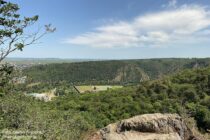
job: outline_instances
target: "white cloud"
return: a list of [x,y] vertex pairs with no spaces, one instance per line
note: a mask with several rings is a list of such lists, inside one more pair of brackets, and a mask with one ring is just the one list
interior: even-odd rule
[[[178,43],[182,43],[191,42],[191,41],[196,42],[196,38],[200,38],[197,41],[200,41],[207,36],[209,32],[210,22],[210,11],[206,8],[201,6],[191,5],[185,6],[187,5],[171,10],[166,10],[155,13],[146,14],[135,18],[131,21],[120,21],[113,23],[109,25],[105,25],[95,28],[94,31],[82,34],[78,36],[72,37],[66,40],[65,42],[70,44],[86,46],[95,47],[104,47],[108,48],[119,47],[131,47],[154,46],[160,46],[173,45],[174,42]],[[176,4],[176,1],[171,3]]]

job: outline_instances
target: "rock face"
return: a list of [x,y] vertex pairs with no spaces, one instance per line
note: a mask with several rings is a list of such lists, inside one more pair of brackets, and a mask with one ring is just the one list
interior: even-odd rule
[[117,123],[111,124],[92,135],[88,140],[197,140],[197,138],[193,135],[191,131],[184,122],[182,118],[179,116],[175,114],[163,114],[157,113],[155,114],[148,114],[137,116],[134,117],[129,119],[123,120]]

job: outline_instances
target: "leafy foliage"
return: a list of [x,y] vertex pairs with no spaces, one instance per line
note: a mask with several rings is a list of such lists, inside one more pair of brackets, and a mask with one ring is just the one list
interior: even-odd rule
[[[151,81],[146,81],[141,83],[137,86],[128,86],[121,89],[111,89],[102,92],[96,93],[80,94],[76,93],[72,90],[72,86],[65,82],[58,83],[51,87],[58,87],[59,92],[63,93],[61,96],[50,102],[44,102],[38,101],[20,94],[9,94],[9,96],[4,96],[0,98],[1,102],[0,111],[2,122],[0,120],[2,128],[24,130],[40,130],[44,132],[43,139],[58,139],[64,136],[69,139],[80,139],[88,132],[95,129],[101,128],[116,121],[138,115],[148,113],[155,113],[159,112],[164,113],[177,113],[183,116],[193,117],[196,121],[199,128],[204,131],[210,129],[210,103],[209,105],[210,97],[210,68],[203,69],[187,70],[168,77]],[[42,83],[40,86],[40,91],[42,88]],[[16,88],[17,92],[21,89]],[[47,87],[46,83],[43,87]],[[32,91],[34,87],[30,87]],[[39,89],[39,87],[34,86]]]
[[26,33],[26,29],[27,29],[37,21],[39,17],[37,15],[30,17],[24,17],[18,13],[19,9],[18,5],[4,0],[0,0],[0,62],[6,58],[9,54],[17,50],[18,50],[22,51],[24,47],[35,43],[42,37],[46,34],[55,31],[55,28],[51,28],[50,24],[45,26],[46,29],[41,34],[40,29],[36,32],[32,33]]
[[155,79],[164,77],[166,75],[186,69],[199,68],[210,66],[210,59],[147,59],[143,60],[131,60],[109,61],[83,62],[81,63],[71,63],[55,64],[41,65],[28,68],[24,72],[29,78],[30,76],[29,82],[55,82],[64,81],[75,84],[125,84],[123,85],[132,84],[137,84],[142,81],[146,81],[150,79]]
[[14,70],[13,66],[7,65],[9,64],[3,64],[5,65],[0,65],[0,95],[4,94],[4,93],[8,92],[8,91],[11,87],[10,80],[11,82],[12,73],[13,75]]

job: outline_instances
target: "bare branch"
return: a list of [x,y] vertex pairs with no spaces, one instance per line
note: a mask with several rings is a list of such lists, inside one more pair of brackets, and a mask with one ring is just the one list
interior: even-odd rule
[[0,4],[0,63],[11,53],[17,50],[23,51],[22,50],[23,48],[30,45],[35,44],[44,36],[49,33],[53,33],[56,29],[55,28],[51,28],[51,24],[47,25],[45,25],[45,30],[41,31],[43,30],[40,28],[35,32],[31,34],[27,34],[27,33],[26,29],[35,24],[38,19],[38,16],[28,17],[21,18],[21,17],[17,12],[19,9],[17,4],[15,4],[4,2],[6,3]]

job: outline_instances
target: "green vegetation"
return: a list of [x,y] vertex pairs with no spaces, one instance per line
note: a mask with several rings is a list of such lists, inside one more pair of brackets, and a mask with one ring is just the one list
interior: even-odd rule
[[[129,86],[118,89],[112,89],[96,93],[82,94],[75,93],[71,88],[73,87],[64,82],[57,84],[58,90],[63,93],[63,95],[50,102],[45,102],[39,101],[21,94],[17,94],[20,89],[18,88],[13,88],[15,94],[3,95],[0,99],[1,100],[0,109],[1,118],[0,125],[2,129],[25,130],[38,130],[42,132],[41,139],[57,139],[65,137],[67,139],[80,139],[89,132],[96,129],[101,128],[111,123],[140,114],[161,112],[164,113],[177,113],[183,116],[192,117],[195,119],[200,130],[204,132],[210,129],[210,74],[210,68],[204,68],[206,69],[184,70],[184,71],[162,79],[143,82],[137,86]],[[35,84],[37,86],[43,84]]]
[[66,81],[66,82],[78,85],[103,84],[101,85],[108,84],[119,84],[123,85],[139,83],[141,81],[145,81],[160,78],[166,75],[186,69],[199,68],[210,66],[210,59],[174,59],[156,59],[134,60],[130,60],[108,61],[97,61],[93,62],[73,63],[54,64],[42,65],[34,66],[27,69],[23,72],[29,77],[29,82],[51,82],[49,83],[55,82]]
[[28,32],[27,29],[32,31],[30,27],[35,24],[38,20],[39,16],[37,15],[30,17],[26,17],[22,15],[19,14],[19,7],[18,5],[4,0],[0,0],[0,51],[0,62],[1,62],[11,53],[15,51],[22,51],[24,47],[28,46],[35,43],[46,34],[50,33],[55,31],[55,28],[51,29],[51,24],[47,25],[44,26],[46,30],[42,32],[42,30],[38,29],[38,31],[32,32]]

